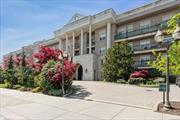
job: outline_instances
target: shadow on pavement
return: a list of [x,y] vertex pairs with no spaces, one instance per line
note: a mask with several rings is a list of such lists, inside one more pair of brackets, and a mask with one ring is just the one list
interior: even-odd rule
[[68,98],[79,99],[83,99],[87,97],[92,94],[92,93],[86,90],[87,89],[80,85],[72,85],[72,90],[73,88],[72,94],[71,94],[65,97]]

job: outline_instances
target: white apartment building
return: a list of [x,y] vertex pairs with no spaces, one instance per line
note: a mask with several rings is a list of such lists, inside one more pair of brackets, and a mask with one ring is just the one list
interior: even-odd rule
[[165,29],[167,26],[167,20],[171,18],[175,14],[180,12],[179,6],[180,4],[180,0],[156,0],[156,1],[120,14],[118,14],[112,9],[108,9],[94,15],[87,15],[75,14],[63,27],[59,29],[54,32],[54,37],[46,41],[40,43],[40,45],[51,47],[55,49],[60,49],[68,52],[69,56],[77,66],[76,70],[75,79],[82,80],[102,80],[101,71],[101,67],[104,55],[108,48],[112,47],[113,44],[118,43],[122,41],[128,41],[132,47],[134,51],[134,55],[135,67],[146,69],[151,69],[145,64],[144,60],[145,61],[153,59],[152,49],[163,52],[165,51],[165,48],[160,47],[155,43],[154,38],[155,33],[159,29]]

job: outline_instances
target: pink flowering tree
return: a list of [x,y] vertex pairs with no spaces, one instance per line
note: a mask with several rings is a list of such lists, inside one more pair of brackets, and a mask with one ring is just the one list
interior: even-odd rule
[[[42,46],[41,46],[38,53],[37,53],[33,56],[37,59],[33,66],[36,70],[40,72],[41,78],[42,76],[41,87],[42,87],[44,92],[47,92],[53,90],[57,90],[61,89],[62,77],[62,73],[63,75],[64,74],[65,86],[65,90],[69,89],[72,83],[72,79],[75,72],[75,66],[72,62],[67,59],[60,60],[59,57],[59,55],[63,54],[61,50],[54,50],[54,49]],[[64,68],[62,68],[62,64],[64,64]],[[62,71],[62,69],[64,69],[64,73]]]
[[37,71],[41,71],[42,68],[44,64],[46,64],[49,60],[53,60],[57,62],[58,60],[59,62],[58,56],[63,53],[62,52],[61,50],[55,50],[51,48],[42,46],[39,47],[39,52],[33,55],[34,59],[35,57],[35,62],[31,62],[32,68],[33,68]]

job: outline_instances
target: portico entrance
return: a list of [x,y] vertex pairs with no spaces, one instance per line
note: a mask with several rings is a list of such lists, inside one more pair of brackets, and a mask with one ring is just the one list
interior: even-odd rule
[[82,65],[78,64],[77,63],[76,72],[76,80],[82,80],[83,78],[83,69]]

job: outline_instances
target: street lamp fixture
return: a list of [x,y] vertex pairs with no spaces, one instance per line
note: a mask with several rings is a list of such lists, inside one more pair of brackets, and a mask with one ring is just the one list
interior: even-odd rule
[[63,97],[65,93],[64,86],[64,61],[63,63],[64,58],[67,58],[68,56],[68,54],[65,50],[62,55],[61,53],[58,57],[62,64],[61,70],[62,72],[62,76],[61,74],[62,78],[62,84],[61,85],[62,91]]
[[158,30],[154,38],[157,43],[162,43],[164,39],[164,35],[162,31],[160,30]]
[[177,24],[176,28],[172,35],[173,39],[176,41],[180,39],[180,26]]
[[174,41],[178,41],[180,38],[180,28],[178,24],[175,30],[172,35],[173,39],[173,41],[167,42],[164,41],[164,35],[162,31],[160,30],[158,30],[154,38],[157,43],[161,44],[165,44],[166,48],[167,48],[166,55],[166,98],[164,106],[164,109],[168,110],[171,106],[170,107],[169,94],[169,59],[168,52],[170,44]]

